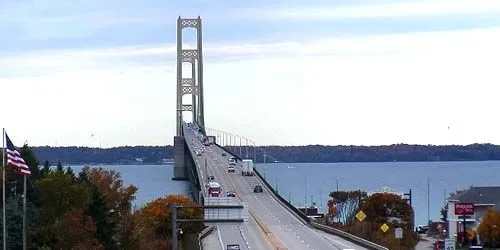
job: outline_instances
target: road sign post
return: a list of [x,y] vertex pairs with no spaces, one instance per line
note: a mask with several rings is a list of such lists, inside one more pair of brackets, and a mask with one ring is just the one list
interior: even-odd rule
[[456,239],[445,239],[445,248],[443,249],[448,250],[455,250],[456,245],[455,240]]
[[466,244],[468,243],[466,221],[467,216],[473,216],[474,214],[474,203],[468,202],[458,202],[460,203],[455,203],[455,215],[456,215],[463,218],[463,243]]
[[395,238],[399,240],[398,241],[399,249],[401,249],[401,240],[403,237],[403,229],[399,227],[395,229]]

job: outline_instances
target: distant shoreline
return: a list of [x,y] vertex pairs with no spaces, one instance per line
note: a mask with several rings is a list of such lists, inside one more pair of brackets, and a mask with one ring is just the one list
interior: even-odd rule
[[[487,144],[455,145],[440,146],[430,145],[419,145],[396,144],[384,146],[327,146],[319,145],[297,146],[265,146],[257,147],[255,151],[257,163],[269,162],[308,163],[337,163],[394,162],[445,162],[468,161],[489,161],[500,160],[500,145]],[[131,146],[108,148],[71,147],[45,147],[32,147],[42,166],[46,159],[52,165],[56,165],[59,161],[65,165],[101,164],[108,165],[163,165],[173,162],[173,146]],[[252,146],[247,147],[243,146],[241,152],[243,158],[248,150],[248,158],[254,158],[254,150]],[[240,150],[237,146],[229,149],[238,154]]]

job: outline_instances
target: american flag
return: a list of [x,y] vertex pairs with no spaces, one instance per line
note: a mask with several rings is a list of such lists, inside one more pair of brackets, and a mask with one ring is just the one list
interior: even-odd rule
[[5,134],[7,145],[6,151],[7,155],[7,166],[9,166],[13,168],[17,171],[22,175],[31,175],[31,172],[29,168],[22,157],[21,156],[19,152],[12,142],[9,137]]

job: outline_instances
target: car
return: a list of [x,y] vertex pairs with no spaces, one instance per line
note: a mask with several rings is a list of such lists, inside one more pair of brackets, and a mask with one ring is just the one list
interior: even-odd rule
[[417,233],[420,234],[424,234],[428,232],[428,226],[426,225],[419,225],[416,230]]
[[227,154],[223,152],[221,155],[221,156],[225,157],[226,155]]
[[256,185],[254,188],[253,192],[256,193],[262,193],[263,191],[263,189],[261,185]]
[[216,178],[212,175],[210,176],[209,177],[209,181],[214,181],[215,179]]
[[241,249],[239,245],[240,244],[229,244],[228,246],[227,244],[226,250],[239,250]]
[[227,193],[226,191],[226,196],[229,197],[236,197],[236,193],[232,191],[228,191]]

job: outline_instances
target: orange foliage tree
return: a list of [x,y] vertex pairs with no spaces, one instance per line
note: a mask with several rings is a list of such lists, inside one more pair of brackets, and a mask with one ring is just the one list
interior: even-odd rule
[[[375,193],[363,200],[360,205],[360,208],[367,216],[363,223],[357,223],[357,227],[356,229],[358,236],[361,232],[363,238],[377,242],[391,249],[397,249],[401,243],[401,249],[413,249],[418,240],[418,237],[413,230],[412,226],[413,214],[413,209],[401,196],[390,193]],[[394,230],[399,227],[403,229],[403,239],[399,241],[394,236]],[[388,225],[390,230],[384,233],[379,229],[384,223]]]
[[[92,184],[94,188],[99,193],[93,192],[94,198],[98,199],[101,198],[104,203],[103,211],[94,211],[93,215],[96,219],[98,229],[97,233],[101,241],[105,242],[107,248],[112,248],[116,241],[121,243],[121,248],[133,248],[133,246],[128,246],[131,242],[131,237],[133,226],[131,207],[132,202],[135,198],[135,194],[137,190],[136,186],[130,185],[125,188],[119,172],[101,168],[90,168],[87,166],[82,169],[80,174],[80,178],[85,180]],[[110,237],[115,235],[117,237]]]
[[[184,196],[180,195],[169,195],[166,197],[157,199],[149,203],[143,208],[136,213],[136,222],[134,232],[134,237],[139,244],[141,249],[164,249],[169,247],[170,241],[172,236],[171,231],[171,225],[172,217],[171,204],[175,203],[178,206],[184,206],[187,208],[177,208],[177,219],[199,219],[203,218],[203,211],[198,208],[189,208],[192,207],[197,207],[196,203]],[[189,234],[198,233],[203,229],[203,224],[199,222],[185,222],[181,227],[184,234]]]
[[478,228],[478,232],[482,240],[490,244],[494,244],[500,242],[500,212],[496,211],[496,210],[491,208],[487,208],[484,216]]
[[55,233],[57,241],[56,246],[57,249],[92,249],[97,250],[104,249],[104,246],[97,240],[95,236],[96,230],[96,226],[91,217],[89,216],[85,216],[81,209],[72,209],[59,221],[55,225]]

